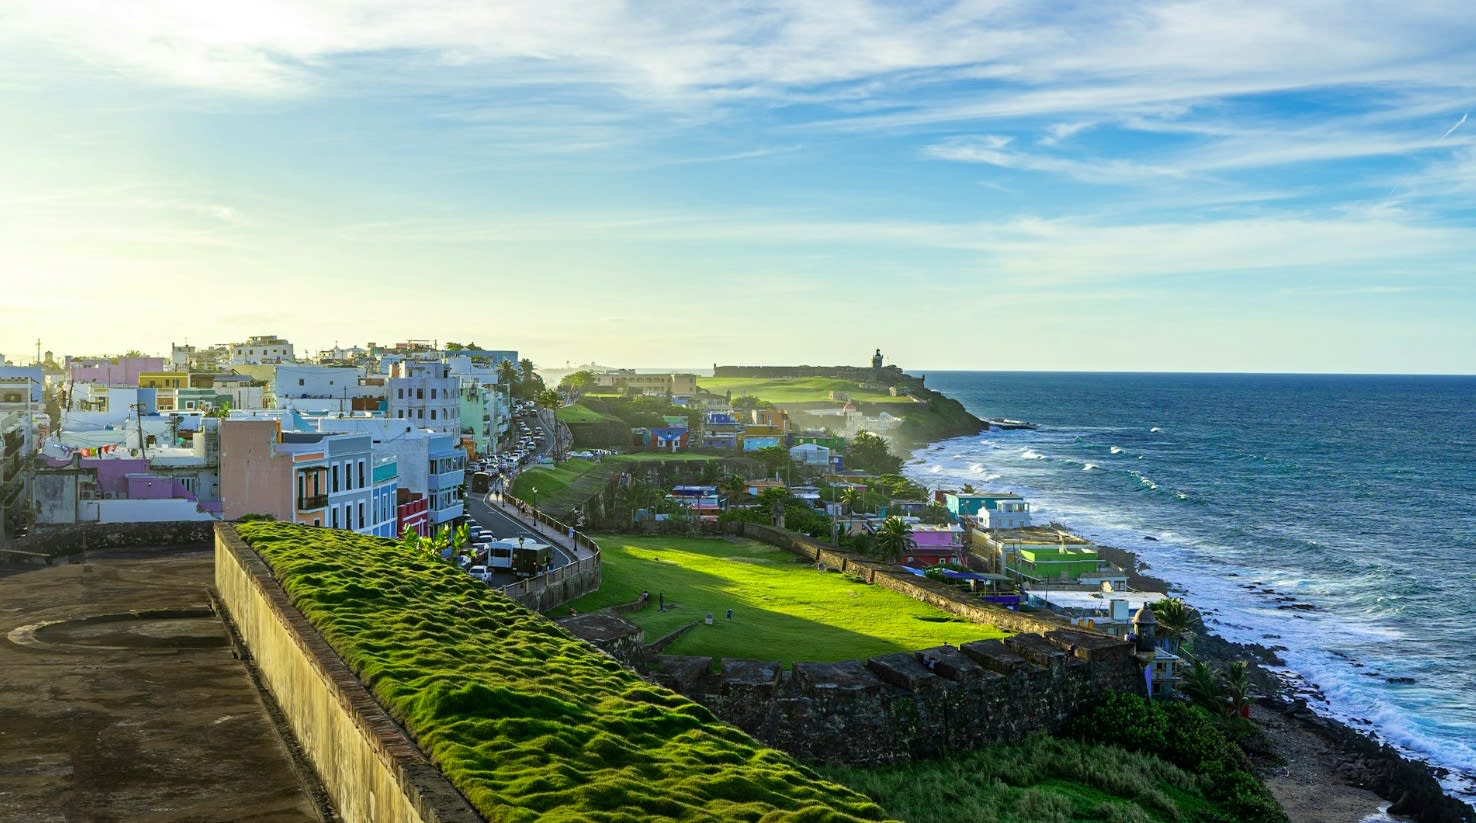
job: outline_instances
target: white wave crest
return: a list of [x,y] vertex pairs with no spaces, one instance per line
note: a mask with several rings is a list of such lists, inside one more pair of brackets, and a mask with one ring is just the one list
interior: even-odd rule
[[1021,454],[1021,458],[1032,460],[1044,460],[1048,458],[1044,455],[1030,449],[1026,449]]
[[978,474],[983,472],[984,468],[983,468],[982,464],[975,463],[975,464],[970,465],[969,470],[970,472]]
[[929,468],[930,473],[940,473],[942,470],[942,466],[935,464]]
[[1088,462],[1084,464],[1083,469],[1085,471],[1091,471],[1099,468],[1096,464]]
[[1150,428],[1150,432],[1154,432],[1156,433],[1164,431],[1159,427],[1155,426],[1155,427]]
[[1110,447],[1110,454],[1122,454],[1125,450],[1121,447],[1115,445]]

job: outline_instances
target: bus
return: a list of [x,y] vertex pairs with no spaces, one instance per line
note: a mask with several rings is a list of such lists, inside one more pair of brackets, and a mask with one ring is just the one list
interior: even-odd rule
[[519,577],[530,577],[544,574],[549,570],[551,553],[550,546],[540,543],[526,542],[518,546],[513,553],[513,572]]
[[485,494],[490,491],[493,474],[486,472],[477,472],[472,474],[471,479],[471,492],[478,494]]

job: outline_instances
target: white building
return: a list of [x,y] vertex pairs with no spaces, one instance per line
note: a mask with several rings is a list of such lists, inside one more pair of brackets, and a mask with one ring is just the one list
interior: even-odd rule
[[450,373],[450,366],[440,362],[407,360],[397,364],[387,386],[387,418],[408,423],[417,428],[425,429],[459,438],[461,434],[461,379]]
[[459,435],[442,434],[416,427],[407,420],[370,417],[330,417],[313,420],[322,432],[358,433],[367,435],[371,440],[375,458],[392,456],[397,460],[397,487],[426,497],[429,501],[429,520],[433,531],[459,517],[464,511],[461,490],[465,477],[466,452],[458,446]]
[[253,365],[291,363],[295,361],[293,345],[286,340],[273,335],[250,336],[245,342],[230,344],[230,365]]
[[348,414],[355,411],[376,411],[381,408],[385,395],[385,388],[381,378],[366,378],[360,368],[292,364],[276,366],[273,384],[274,401],[277,408],[293,409],[308,415]]

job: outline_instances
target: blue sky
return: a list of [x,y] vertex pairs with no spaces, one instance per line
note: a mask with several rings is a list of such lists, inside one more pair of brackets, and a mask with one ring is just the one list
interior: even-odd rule
[[710,3],[144,2],[0,2],[0,344],[0,353],[27,359],[37,337],[56,352],[166,351],[170,342],[213,343],[276,332],[304,347],[428,337],[519,349],[544,365],[696,366],[716,362],[860,362],[877,345],[905,368],[1476,373],[1476,122],[1476,19],[1467,4],[1321,3]]

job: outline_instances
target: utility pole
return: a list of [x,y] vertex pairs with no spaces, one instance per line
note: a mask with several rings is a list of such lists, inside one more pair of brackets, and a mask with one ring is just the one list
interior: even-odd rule
[[140,402],[129,407],[135,411],[137,422],[139,453],[145,459],[147,459],[146,449],[142,424],[142,411],[145,406]]

